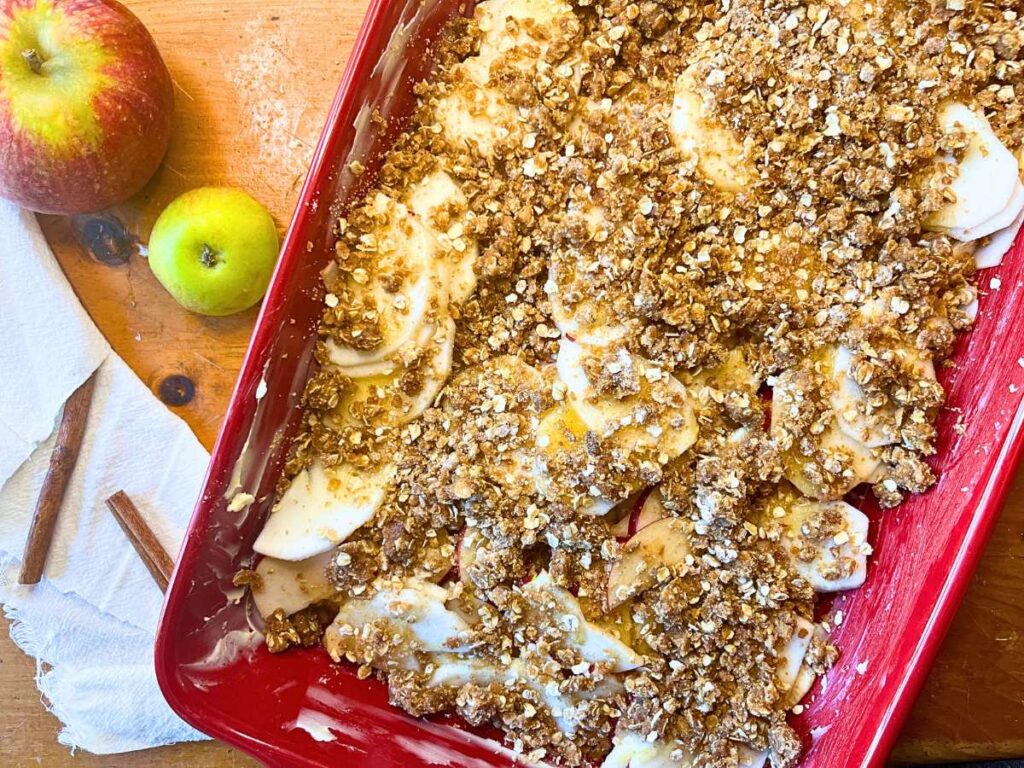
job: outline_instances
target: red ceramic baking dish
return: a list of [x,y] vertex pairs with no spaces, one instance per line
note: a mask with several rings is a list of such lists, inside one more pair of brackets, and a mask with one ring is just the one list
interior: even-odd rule
[[[352,669],[333,665],[319,648],[272,657],[254,640],[246,601],[230,581],[235,571],[250,562],[251,547],[265,517],[296,420],[322,300],[319,273],[333,252],[332,221],[354,200],[412,109],[412,83],[429,75],[432,44],[446,20],[467,9],[456,0],[375,0],[369,9],[317,151],[214,452],[206,482],[178,560],[156,643],[156,668],[162,690],[172,707],[190,724],[275,766],[335,766],[376,768],[448,765],[475,768],[516,765],[516,757],[482,732],[469,731],[453,720],[418,720],[388,706],[385,688],[373,680],[358,681]],[[835,600],[827,609],[846,617],[833,635],[843,652],[837,667],[814,687],[803,714],[794,721],[808,743],[806,768],[850,768],[883,764],[954,613],[997,516],[1021,450],[1024,383],[1024,248],[1019,242],[1001,266],[980,275],[980,311],[975,329],[961,340],[952,365],[940,374],[950,396],[939,422],[938,485],[885,514],[867,504],[875,552],[865,587]],[[258,500],[243,512],[229,512],[228,501],[238,489],[254,494]],[[356,158],[370,171],[356,178],[348,168]],[[376,110],[386,119],[386,131],[371,116]]]

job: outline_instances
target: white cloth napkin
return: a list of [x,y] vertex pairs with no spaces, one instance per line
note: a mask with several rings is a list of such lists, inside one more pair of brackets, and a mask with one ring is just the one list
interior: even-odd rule
[[[59,741],[103,755],[204,738],[171,713],[157,687],[152,656],[154,633],[162,600],[160,591],[103,501],[120,489],[132,498],[168,552],[175,556],[199,491],[209,456],[183,421],[167,410],[110,348],[82,308],[48,248],[34,217],[0,200],[0,305],[0,497],[0,601],[12,623],[11,636],[24,651],[37,659],[37,681],[45,703],[64,725]],[[97,379],[84,441],[64,502],[42,583],[32,588],[17,586],[17,576],[34,505],[48,466],[57,418],[67,397],[96,370]]]

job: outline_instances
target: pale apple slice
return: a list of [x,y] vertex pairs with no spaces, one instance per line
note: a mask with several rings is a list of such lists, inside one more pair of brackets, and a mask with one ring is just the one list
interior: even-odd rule
[[[970,230],[995,217],[1006,208],[1019,183],[1019,169],[1017,159],[996,136],[984,114],[955,101],[940,108],[938,119],[940,127],[947,132],[962,130],[966,135],[968,143],[959,164],[952,158],[945,158],[945,164],[955,166],[948,185],[953,200],[931,215],[925,223],[929,228],[949,232]],[[939,172],[949,174],[948,167]]]
[[[902,440],[899,434],[891,431],[885,427],[885,420],[881,423],[876,419],[872,419],[866,394],[850,373],[853,355],[848,348],[839,345],[833,354],[832,374],[836,387],[830,400],[841,430],[854,440],[870,449],[898,443]],[[915,350],[899,349],[895,353],[903,362],[917,370],[921,376],[934,380],[936,376],[933,362]]]
[[738,748],[738,764],[739,768],[764,768],[768,762],[769,754],[769,750],[757,750],[745,744],[741,744]]
[[426,683],[428,687],[440,687],[444,686],[459,687],[469,684],[485,685],[507,679],[494,665],[480,659],[466,657],[448,653],[439,653],[430,658],[430,674]]
[[694,82],[692,67],[676,79],[670,122],[670,131],[675,142],[684,155],[695,160],[700,173],[715,186],[727,192],[739,192],[751,186],[755,177],[743,145],[732,131],[723,125],[710,114]]
[[[570,248],[553,253],[550,261],[549,278],[545,285],[545,291],[551,303],[552,317],[556,326],[566,338],[591,347],[602,347],[609,346],[625,338],[629,330],[619,319],[608,302],[593,298],[594,290],[594,274],[587,269],[589,255]],[[569,211],[569,215],[580,219],[592,239],[599,231],[610,229],[610,225],[605,221],[602,209],[596,206],[591,206],[584,211]]]
[[542,614],[550,619],[566,633],[566,645],[577,651],[584,660],[590,663],[603,663],[611,665],[611,670],[617,673],[631,670],[643,665],[643,657],[608,631],[586,620],[578,601],[570,592],[554,584],[546,571],[542,571],[532,580],[522,587],[522,593]]
[[[352,387],[346,391],[332,412],[330,417],[338,424],[364,424],[368,418],[365,414],[368,404],[374,426],[406,424],[419,416],[431,406],[443,388],[450,374],[453,360],[456,325],[453,319],[447,318],[439,325],[425,325],[422,330],[422,339],[417,342],[421,359],[408,362],[417,364],[419,375],[417,380],[418,388],[411,392],[403,378],[404,369],[398,369],[386,375],[355,379]],[[380,403],[387,403],[384,409],[377,407]]]
[[816,675],[806,664],[801,666],[793,685],[785,694],[782,700],[782,708],[788,710],[800,703],[812,688],[816,680]]
[[345,602],[325,635],[325,646],[336,661],[348,654],[359,656],[359,645],[365,634],[367,625],[372,624],[400,636],[417,651],[429,653],[465,653],[473,648],[470,641],[471,627],[459,614],[446,607],[447,589],[425,581],[411,579],[400,589],[383,589],[368,599],[352,598]]
[[[394,374],[400,366],[400,361],[393,359],[386,358],[353,366],[347,366],[342,369],[345,375],[354,380],[388,377]],[[326,340],[326,344],[329,351],[339,348],[333,340]],[[434,326],[424,326],[425,329],[430,329]]]
[[665,567],[671,569],[683,562],[690,553],[690,544],[685,522],[678,518],[663,518],[642,529],[623,545],[621,556],[611,567],[608,578],[606,609],[611,611],[627,600],[645,591],[656,583],[658,569]]
[[665,509],[661,493],[657,487],[639,496],[628,518],[627,535],[632,536],[652,524],[670,516],[669,512]]
[[[572,450],[581,444],[587,431],[587,426],[583,423],[578,414],[570,405],[563,403],[548,410],[539,421],[536,432],[535,445],[536,449],[532,475],[535,488],[542,497],[550,498],[552,492],[549,466],[556,461],[560,452]],[[587,496],[576,500],[576,509],[582,514],[594,516],[604,516],[616,506],[619,501],[598,496]]]
[[621,683],[615,678],[607,677],[592,690],[571,695],[562,694],[556,685],[550,685],[528,673],[522,659],[516,658],[503,668],[482,660],[462,657],[450,654],[434,654],[430,660],[431,671],[426,683],[430,687],[445,687],[460,688],[468,684],[481,685],[500,683],[510,687],[519,685],[532,689],[546,707],[562,732],[571,736],[578,730],[577,703],[596,696],[613,697],[621,688]]
[[694,757],[680,745],[673,742],[656,741],[652,742],[637,733],[629,731],[615,737],[613,748],[601,764],[600,768],[691,768],[694,764]]
[[898,442],[898,435],[891,434],[867,414],[869,407],[866,395],[863,390],[850,374],[850,366],[852,362],[852,353],[848,348],[841,346],[836,348],[833,355],[832,372],[835,388],[831,398],[831,405],[835,412],[840,429],[850,437],[869,448],[880,447]]
[[662,502],[660,492],[657,488],[644,490],[627,502],[629,510],[609,531],[618,538],[628,538],[634,535],[641,529],[669,515]]
[[[869,520],[862,512],[842,501],[821,502],[802,499],[791,504],[783,523],[785,527],[782,543],[791,557],[794,569],[805,579],[816,592],[825,593],[836,592],[857,588],[863,584],[866,576],[867,558],[871,551],[868,541]],[[840,516],[840,529],[833,538],[823,541],[808,538],[805,527],[811,516],[822,512]],[[854,566],[847,575],[833,574],[839,563]],[[809,560],[797,555],[800,551],[808,548],[813,549],[813,556]]]
[[407,393],[408,401],[402,409],[401,423],[404,423],[416,418],[431,406],[443,388],[451,373],[453,360],[456,331],[456,324],[453,319],[448,318],[436,328],[429,344],[431,354],[423,370],[422,382],[418,391],[411,394]]
[[671,460],[680,456],[695,443],[698,435],[698,426],[695,409],[685,385],[672,375],[649,361],[620,349],[610,353],[602,349],[595,363],[609,367],[617,365],[621,371],[629,367],[637,369],[640,392],[621,399],[599,395],[589,381],[585,366],[592,355],[581,344],[562,338],[557,364],[559,377],[569,390],[569,403],[584,424],[599,437],[626,447],[646,446],[657,450]]
[[1004,257],[1012,248],[1024,224],[1024,210],[1022,210],[1010,226],[993,234],[987,241],[974,251],[975,264],[978,269],[992,268],[1000,265]]
[[811,460],[791,450],[786,456],[785,477],[805,496],[816,499],[845,495],[859,485],[866,482],[875,482],[881,462],[875,451],[845,433],[835,424],[820,436],[820,446],[826,452],[840,455],[845,461],[847,469],[840,483],[822,487],[812,482],[806,470]]
[[1004,209],[994,216],[976,227],[966,228],[953,228],[947,231],[953,237],[962,242],[973,242],[1009,227],[1024,210],[1024,185],[1018,181],[1013,194]]
[[729,351],[721,363],[715,366],[701,369],[695,373],[689,375],[683,379],[685,383],[690,384],[692,389],[707,387],[716,390],[729,391],[727,390],[756,392],[761,384],[761,379],[757,376],[748,360],[743,348],[734,348]]
[[406,203],[413,214],[425,223],[445,250],[451,263],[446,263],[449,299],[460,304],[467,300],[475,290],[477,281],[475,267],[478,251],[477,240],[466,231],[467,221],[468,200],[457,182],[447,172],[437,168],[411,187],[406,198]]
[[348,464],[329,469],[316,462],[296,476],[276,504],[254,544],[254,550],[263,555],[283,560],[300,561],[331,550],[372,519],[383,500],[393,480],[395,469],[391,464],[373,469],[356,468]]
[[556,326],[564,337],[588,345],[598,347],[610,346],[626,337],[628,329],[625,325],[615,322],[607,308],[596,309],[591,301],[585,299],[581,305],[568,306],[560,291],[556,289],[548,292],[552,308],[552,316]]
[[[374,251],[375,268],[362,283],[353,281],[353,292],[367,301],[367,310],[377,314],[382,341],[372,349],[363,350],[328,340],[327,346],[331,362],[344,370],[379,362],[416,343],[432,309],[441,312],[447,307],[448,293],[435,267],[442,255],[442,250],[433,233],[410,213],[405,205],[382,193],[377,193],[369,204],[370,213],[383,222],[376,231],[367,235]],[[397,291],[390,281],[396,275],[403,276]],[[383,279],[384,275],[390,278],[386,284]]]
[[468,205],[468,201],[460,186],[451,175],[437,167],[409,188],[405,201],[409,209],[426,223],[434,225],[440,213],[454,209],[457,215],[464,213]]
[[316,602],[338,596],[337,590],[327,577],[326,570],[338,553],[333,549],[308,559],[296,562],[263,557],[254,570],[260,577],[259,583],[251,588],[254,603],[261,616],[266,618],[279,609],[289,616]]
[[[564,338],[559,342],[559,351],[556,360],[556,371],[561,382],[565,384],[569,392],[574,396],[581,399],[592,393],[592,387],[586,371],[584,365],[588,358],[592,356],[583,342]],[[620,364],[627,365],[631,364],[629,353],[624,349],[618,349],[614,354]]]
[[543,58],[550,44],[562,40],[578,25],[571,6],[559,0],[489,0],[476,6],[474,17],[481,32],[479,59],[490,62],[515,49],[523,50],[527,48],[537,53],[522,57],[531,63]]
[[795,684],[814,635],[815,625],[811,622],[799,616],[796,619],[793,634],[778,653],[776,678],[778,690],[789,691]]
[[[841,483],[833,482],[824,488],[812,480],[815,474],[808,472],[813,460],[792,449],[785,454],[785,477],[805,495],[815,499],[845,494],[863,482],[873,482],[882,462],[873,449],[842,431],[837,418],[817,439],[821,450],[842,456],[846,468]],[[778,440],[781,427],[787,420],[786,408],[794,401],[782,384],[776,383],[772,391],[770,425],[771,434]]]
[[639,498],[631,503],[627,512],[610,526],[609,531],[611,535],[623,541],[629,538],[632,534],[630,530],[631,521],[636,508],[641,502]]

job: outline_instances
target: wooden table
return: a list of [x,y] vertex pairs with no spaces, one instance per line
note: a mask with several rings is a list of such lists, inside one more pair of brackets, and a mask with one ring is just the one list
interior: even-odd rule
[[[287,226],[303,177],[365,8],[367,0],[125,0],[154,33],[177,85],[177,127],[169,156],[160,174],[138,198],[115,212],[118,218],[42,219],[43,229],[85,307],[121,356],[158,395],[189,423],[205,446],[211,447],[255,319],[255,310],[227,319],[206,319],[182,311],[158,285],[132,239],[144,240],[158,212],[178,194],[197,185],[239,185],[270,207],[282,231]],[[896,751],[896,758],[907,763],[1024,755],[1024,475],[1012,491],[994,539]],[[211,743],[179,746],[116,758],[72,757],[55,742],[59,723],[44,710],[33,682],[33,666],[0,631],[0,755],[17,764],[123,766],[241,766],[253,763],[224,745]]]

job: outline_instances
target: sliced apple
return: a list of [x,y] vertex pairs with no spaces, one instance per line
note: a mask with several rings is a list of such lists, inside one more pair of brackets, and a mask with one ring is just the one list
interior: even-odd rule
[[[892,431],[887,427],[888,418],[880,420],[872,418],[871,408],[864,391],[850,373],[853,354],[848,348],[839,345],[833,354],[832,373],[836,387],[830,400],[841,430],[854,440],[869,448],[874,448],[899,443],[901,439],[899,434]],[[917,370],[922,377],[935,379],[935,370],[933,362],[915,350],[899,349],[894,351],[904,364]],[[890,415],[893,409],[889,407],[886,415]]]
[[401,422],[406,422],[416,418],[432,405],[447,381],[452,369],[456,331],[456,323],[452,318],[448,318],[436,328],[429,345],[430,355],[423,369],[423,376],[419,389],[413,393],[407,393],[407,403],[402,409]]
[[560,345],[557,367],[560,378],[569,390],[569,403],[586,427],[603,439],[609,439],[625,447],[647,446],[658,451],[671,460],[681,455],[696,442],[698,431],[696,413],[686,387],[670,373],[641,357],[632,355],[622,349],[612,352],[600,351],[597,363],[609,367],[618,365],[620,369],[635,368],[639,384],[639,393],[621,399],[598,394],[589,380],[585,366],[591,354],[584,346],[564,338]]
[[[868,518],[857,509],[842,501],[821,502],[804,499],[792,503],[783,521],[784,527],[783,544],[790,555],[794,569],[818,592],[834,592],[853,589],[862,585],[866,576],[867,555],[872,551],[867,539],[869,524]],[[826,540],[814,536],[807,526],[813,517],[826,514],[833,519],[838,530]]]
[[383,589],[368,599],[351,598],[343,604],[325,636],[325,646],[336,661],[348,654],[360,656],[360,642],[365,636],[365,628],[371,624],[403,637],[417,652],[458,653],[469,651],[472,647],[469,638],[471,627],[460,615],[446,607],[447,589],[421,580],[411,579],[400,589]]
[[[819,484],[817,478],[820,468],[816,466],[814,458],[805,456],[794,446],[783,455],[785,478],[806,496],[813,498],[822,498],[834,494],[843,495],[865,480],[864,470],[869,470],[867,477],[877,469],[881,461],[873,458],[872,450],[842,432],[836,422],[817,438],[821,448],[838,452],[847,460],[850,475],[840,489],[833,490],[831,484]],[[772,387],[770,401],[769,432],[776,441],[783,436],[784,425],[788,423],[790,413],[795,412],[803,395],[800,391],[793,392],[779,380]]]
[[765,768],[770,754],[767,750],[757,750],[745,744],[738,745],[738,764],[739,768]]
[[526,57],[534,62],[542,58],[551,42],[563,39],[569,28],[578,25],[570,5],[559,0],[489,0],[476,6],[474,17],[481,32],[479,57],[486,61],[492,61],[501,55],[515,49],[531,49],[539,54]]
[[568,695],[562,694],[556,686],[529,674],[522,659],[516,657],[506,666],[499,668],[495,664],[478,659],[470,659],[450,654],[434,654],[430,661],[432,669],[426,685],[433,687],[444,686],[458,688],[470,684],[483,686],[498,683],[508,686],[521,685],[534,691],[551,715],[562,732],[571,736],[576,732],[578,725],[576,706],[580,701],[597,696],[614,696],[621,690],[621,682],[609,676],[591,691]]
[[486,69],[471,58],[453,67],[453,80],[448,89],[433,105],[433,116],[448,144],[460,151],[472,148],[483,158],[490,159],[501,142],[509,139],[513,135],[517,138],[525,132],[518,113],[497,89],[483,86],[489,76]]
[[[818,438],[822,451],[841,456],[847,469],[840,478],[832,478],[828,485],[820,485],[813,479],[813,473],[809,472],[813,459],[804,456],[791,449],[785,456],[785,477],[806,496],[817,499],[830,498],[844,495],[863,482],[873,482],[882,463],[874,450],[846,434],[835,423]],[[779,399],[774,398],[772,424],[779,423],[775,410]]]
[[480,659],[464,657],[452,654],[440,653],[433,656],[430,661],[432,668],[426,684],[430,687],[450,686],[459,687],[469,684],[486,685],[504,679],[494,665]]
[[[533,474],[534,485],[538,493],[545,498],[550,497],[552,491],[549,467],[558,460],[559,453],[575,449],[581,444],[587,432],[587,428],[573,408],[564,402],[546,411],[539,422],[536,432],[536,453]],[[613,509],[618,501],[589,495],[577,500],[576,509],[582,514],[597,516],[604,516]]]
[[655,488],[643,498],[643,503],[634,508],[629,521],[629,535],[632,536],[652,524],[671,515],[665,508],[660,490]]
[[816,679],[815,673],[806,664],[801,666],[793,685],[785,694],[782,700],[782,707],[788,710],[800,703],[813,686]]
[[412,392],[404,379],[407,369],[398,367],[389,374],[356,379],[351,389],[347,390],[330,415],[338,424],[365,424],[368,420],[373,426],[405,424],[421,415],[434,401],[443,388],[451,372],[456,328],[454,319],[447,318],[439,325],[425,325],[422,330],[423,339],[417,342],[421,357],[409,362],[417,367],[417,388]]
[[337,590],[326,577],[326,570],[337,553],[333,549],[308,559],[296,562],[267,557],[262,558],[255,569],[260,578],[260,584],[251,588],[254,603],[261,616],[266,618],[279,609],[289,616],[316,602],[338,596]]
[[1022,210],[1010,226],[993,234],[986,242],[976,249],[974,254],[976,268],[981,269],[992,268],[1000,265],[1004,257],[1011,249],[1024,224],[1024,210]]
[[658,741],[650,742],[644,737],[633,732],[625,732],[615,738],[613,748],[601,764],[600,768],[691,768],[694,764],[694,757],[680,745],[670,742]]
[[663,518],[642,529],[623,545],[621,557],[611,567],[608,578],[606,608],[611,611],[627,600],[645,591],[656,583],[658,570],[663,567],[671,569],[683,562],[690,553],[690,544],[685,522],[678,518]]
[[[405,349],[406,357],[416,353],[407,349],[411,345],[415,346],[431,310],[443,311],[447,305],[447,288],[434,266],[441,260],[442,249],[430,229],[412,215],[407,207],[382,193],[377,193],[369,204],[370,214],[382,221],[377,231],[367,234],[367,248],[373,248],[375,268],[363,281],[352,281],[353,292],[367,303],[366,311],[374,313],[378,319],[382,340],[374,349],[364,350],[329,341],[327,346],[331,362],[344,370],[355,369],[384,360]],[[389,281],[386,285],[379,276],[402,275],[397,291]]]
[[591,663],[609,663],[613,672],[625,672],[643,665],[643,658],[631,648],[604,629],[586,620],[578,601],[570,592],[554,584],[546,571],[542,571],[532,580],[522,587],[523,594],[540,612],[566,633],[566,645],[577,651],[584,660]]
[[319,463],[315,463],[295,477],[272,511],[253,546],[257,553],[283,560],[300,561],[328,551],[344,541],[355,531],[370,521],[381,504],[393,480],[395,468],[389,465],[373,469],[357,468],[347,464],[329,470]]
[[961,229],[955,228],[948,230],[949,235],[962,242],[972,242],[1002,230],[1010,226],[1024,210],[1024,185],[1018,181],[1013,194],[1004,209],[990,219],[975,227]]
[[[588,255],[571,248],[552,253],[545,291],[551,303],[552,315],[555,324],[565,337],[585,345],[596,347],[608,346],[625,338],[629,330],[618,318],[608,302],[593,299],[595,275],[586,269]],[[606,225],[600,208],[593,206],[584,213],[577,213],[591,238]]]
[[[984,114],[954,101],[943,106],[938,113],[939,124],[946,132],[963,131],[968,142],[959,164],[952,158],[945,158],[946,167],[940,172],[952,176],[947,187],[954,199],[931,215],[926,224],[929,228],[948,232],[955,237],[956,233],[963,234],[996,217],[1007,208],[1019,184],[1019,169],[1017,159],[996,136]],[[950,174],[948,168],[951,164],[955,170]]]
[[660,493],[657,489],[647,489],[637,494],[634,498],[627,500],[628,510],[626,514],[611,527],[610,532],[618,538],[627,539],[637,533],[639,529],[670,515],[662,504]]
[[739,192],[751,186],[755,177],[743,145],[733,132],[714,118],[706,106],[696,86],[692,67],[677,78],[670,120],[670,130],[675,143],[684,154],[695,160],[700,173],[715,186],[727,192]]
[[814,624],[802,617],[797,616],[795,624],[793,634],[778,653],[778,663],[776,676],[778,690],[787,691],[792,688],[796,681],[814,635]]
[[436,168],[410,187],[404,202],[415,215],[430,225],[435,225],[439,214],[454,207],[458,213],[464,212],[468,204],[468,200],[457,182],[444,170]]
[[456,303],[462,303],[472,295],[476,286],[475,266],[478,253],[477,239],[466,231],[468,201],[460,186],[447,172],[437,168],[411,187],[406,198],[406,203],[413,214],[425,223],[445,250],[451,263],[446,265],[449,299]]

